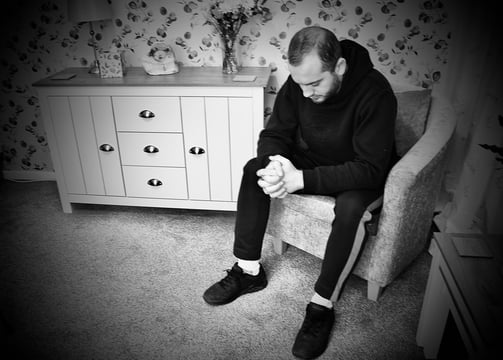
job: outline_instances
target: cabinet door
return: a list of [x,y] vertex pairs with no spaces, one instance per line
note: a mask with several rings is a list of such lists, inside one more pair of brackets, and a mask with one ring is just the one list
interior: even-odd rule
[[[231,174],[232,188],[232,200],[237,201],[240,184],[242,176],[242,170],[247,161],[255,156],[254,151],[253,122],[254,117],[253,108],[253,100],[250,98],[229,98],[229,119],[230,153]],[[257,115],[262,117],[262,114]]]
[[57,97],[49,97],[49,102],[54,126],[59,155],[61,159],[65,181],[68,193],[79,194],[104,195],[124,195],[124,188],[122,178],[110,98],[106,97]]
[[48,98],[48,100],[55,137],[57,149],[57,153],[60,158],[63,176],[66,187],[66,192],[73,194],[85,194],[86,190],[84,182],[84,178],[80,161],[79,152],[72,119],[72,113],[68,97],[53,96]]
[[206,97],[205,102],[208,151],[209,179],[211,200],[220,201],[232,201],[232,194],[230,153],[229,130],[228,99],[223,97]]
[[198,200],[210,200],[208,172],[208,152],[206,138],[206,127],[204,97],[181,97],[181,103],[182,117],[187,177],[189,199]]
[[[181,99],[188,182],[190,199],[221,201],[237,201],[242,174],[242,170],[247,161],[253,157],[254,146],[253,141],[253,102],[252,98],[202,97],[185,97]],[[193,154],[194,147],[204,148],[204,153],[198,154]]]
[[104,195],[105,193],[97,146],[90,102],[89,97],[69,97],[69,101],[72,114],[75,135],[77,142],[86,191],[87,194],[100,195]]
[[93,122],[96,135],[96,143],[100,160],[101,170],[106,195],[113,196],[124,196],[125,194],[121,167],[119,153],[118,143],[115,126],[111,98],[109,97],[91,97],[90,100],[91,105]]

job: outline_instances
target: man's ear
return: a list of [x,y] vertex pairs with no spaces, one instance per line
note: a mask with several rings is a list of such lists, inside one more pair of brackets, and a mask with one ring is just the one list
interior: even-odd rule
[[341,57],[340,57],[337,62],[335,67],[335,71],[336,75],[340,76],[344,75],[347,69],[347,63],[345,59]]

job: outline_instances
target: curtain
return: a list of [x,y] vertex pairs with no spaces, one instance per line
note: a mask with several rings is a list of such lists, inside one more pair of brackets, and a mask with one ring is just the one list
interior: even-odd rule
[[501,13],[500,1],[474,2],[449,0],[448,4],[450,21],[452,21],[452,38],[449,50],[448,71],[445,80],[437,90],[445,94],[454,106],[457,116],[457,125],[446,168],[446,174],[439,203],[441,213],[434,219],[441,231],[450,232],[503,233],[503,223],[501,219],[503,200],[503,164],[496,161],[496,154],[480,146],[480,144],[503,146],[503,126],[499,120],[503,113],[503,41],[498,27],[501,20],[496,17]]

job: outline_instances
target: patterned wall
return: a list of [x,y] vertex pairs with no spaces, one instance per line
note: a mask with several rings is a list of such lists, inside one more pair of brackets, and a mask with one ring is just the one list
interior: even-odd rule
[[[441,80],[446,67],[450,35],[447,11],[442,0],[267,0],[265,4],[270,10],[271,16],[267,18],[253,18],[241,28],[238,51],[240,63],[245,66],[272,66],[273,76],[266,92],[266,117],[270,114],[275,94],[288,75],[285,56],[289,40],[297,30],[307,25],[320,25],[331,29],[341,38],[353,39],[368,48],[375,66],[393,82],[405,82],[429,88]],[[40,114],[37,95],[30,84],[69,66],[88,66],[93,57],[92,49],[87,45],[90,39],[88,24],[75,24],[67,21],[65,0],[40,0],[31,2],[28,8],[22,1],[6,10],[10,26],[5,28],[0,59],[1,90],[0,115],[0,139],[4,170],[53,170]],[[128,66],[141,66],[141,60],[154,42],[163,42],[172,46],[178,62],[185,66],[220,66],[222,61],[218,35],[205,18],[210,0],[109,0],[113,9],[113,19],[95,24],[97,45],[105,50],[115,46],[125,50]]]

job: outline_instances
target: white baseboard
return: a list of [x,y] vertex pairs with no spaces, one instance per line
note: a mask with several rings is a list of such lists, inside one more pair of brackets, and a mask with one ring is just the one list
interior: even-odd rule
[[4,179],[8,180],[17,181],[56,181],[56,177],[53,171],[33,171],[28,170],[24,171],[22,170],[18,171],[12,170],[4,170],[2,173]]

